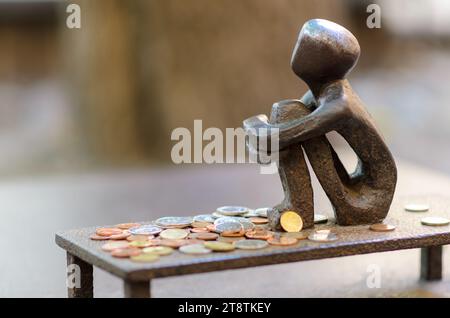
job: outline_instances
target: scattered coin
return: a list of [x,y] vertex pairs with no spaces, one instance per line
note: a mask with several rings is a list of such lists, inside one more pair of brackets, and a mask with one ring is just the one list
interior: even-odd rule
[[116,249],[110,252],[113,257],[122,258],[128,258],[132,256],[136,256],[141,254],[141,250],[137,248],[136,248],[128,247],[130,248]]
[[245,240],[246,238],[242,236],[240,237],[227,237],[219,236],[217,239],[217,241],[229,243],[233,243],[241,240]]
[[260,217],[268,217],[268,213],[271,208],[269,208],[265,207],[267,208],[259,208],[254,210],[256,214]]
[[245,231],[242,227],[240,231],[225,231],[221,232],[221,236],[226,237],[243,237],[245,235]]
[[296,238],[283,236],[276,235],[268,239],[267,242],[272,245],[281,246],[287,246],[296,244],[298,241]]
[[111,235],[110,238],[112,240],[123,240],[127,238],[127,237],[131,235],[130,234],[127,230],[122,230],[124,231],[120,234]]
[[312,233],[308,236],[308,239],[315,242],[332,242],[337,240],[338,238],[336,234],[332,233],[328,230],[319,230]]
[[251,230],[255,228],[255,224],[250,221],[247,219],[242,219],[244,220],[240,220],[240,223],[244,229],[244,231],[246,231]]
[[429,210],[429,206],[425,204],[408,204],[404,207],[406,211],[413,212],[425,212]]
[[215,219],[220,218],[226,216],[216,211],[211,214]]
[[303,221],[300,215],[295,212],[291,211],[285,211],[287,212],[283,212],[280,218],[281,227],[287,232],[299,232],[302,230],[303,226]]
[[320,214],[315,214],[314,217],[314,223],[317,224],[327,223],[328,221],[328,217],[324,215]]
[[235,218],[237,217],[221,216],[223,217],[218,218],[214,221],[214,225],[216,226],[223,223],[240,223],[239,219]]
[[373,231],[380,232],[387,232],[395,230],[396,227],[394,225],[382,223],[377,223],[379,224],[374,224],[370,225],[369,229]]
[[224,242],[212,241],[207,241],[209,242],[204,242],[204,246],[209,249],[214,251],[221,252],[231,251],[235,249],[234,245],[229,243]]
[[250,239],[254,239],[267,240],[273,236],[273,232],[267,230],[262,228],[257,227],[254,229],[246,232],[245,236]]
[[252,223],[257,224],[266,224],[268,223],[268,219],[267,218],[259,217],[251,217],[250,220]]
[[131,242],[132,241],[144,241],[149,240],[154,238],[154,236],[152,235],[131,235],[127,237],[126,240]]
[[132,247],[142,248],[152,246],[152,242],[149,240],[145,240],[147,241],[134,241],[128,242],[129,246]]
[[109,242],[102,245],[101,249],[104,251],[110,252],[113,250],[121,248],[128,248],[129,246],[127,241],[112,241],[114,242]]
[[189,233],[188,231],[181,229],[167,229],[163,231],[158,235],[163,239],[171,239],[175,240],[179,239],[183,239],[187,237]]
[[257,212],[256,210],[248,209],[250,210],[246,213],[242,215],[243,217],[248,218],[252,217],[256,217],[260,216]]
[[193,221],[196,222],[213,223],[215,219],[211,214],[204,214],[200,215],[194,216]]
[[134,256],[130,256],[130,260],[134,262],[144,263],[148,263],[153,262],[159,259],[159,255],[157,254],[148,253],[144,253]]
[[214,233],[206,232],[208,233],[195,233],[190,236],[193,240],[194,239],[209,241],[216,240],[219,236],[218,234]]
[[264,240],[255,240],[249,239],[251,240],[243,240],[235,242],[235,247],[239,249],[243,249],[250,250],[260,249],[264,248],[268,246],[268,242]]
[[194,220],[190,217],[180,217],[173,216],[169,217],[163,217],[156,220],[155,223],[157,225],[164,228],[183,228],[189,226],[193,221]]
[[100,236],[109,236],[113,235],[122,234],[122,230],[117,228],[99,228],[97,229],[96,230],[96,234]]
[[216,212],[220,213],[220,214],[229,216],[242,215],[248,212],[250,210],[246,207],[236,206],[222,206],[224,207],[217,208]]
[[205,228],[212,223],[202,222],[198,222],[196,221],[191,224],[191,227],[195,229],[196,228]]
[[212,250],[207,248],[202,244],[194,244],[190,245],[180,246],[179,251],[186,254],[191,254],[195,255],[202,254],[207,254],[212,252]]
[[136,223],[122,223],[117,225],[116,226],[116,227],[123,230],[127,230],[134,227],[138,227],[142,224]]
[[170,255],[173,251],[173,248],[165,246],[150,246],[152,247],[147,247],[142,250],[143,253],[147,253],[156,254],[162,256]]
[[303,232],[285,232],[280,234],[282,235],[280,236],[285,237],[289,237],[296,238],[298,240],[304,240],[308,238],[308,234],[307,234]]
[[92,234],[90,237],[91,240],[98,240],[100,241],[105,240],[109,240],[109,236],[101,236],[96,234]]
[[244,229],[240,222],[226,222],[224,223],[220,223],[215,225],[215,231],[219,233],[228,232],[239,232]]
[[157,245],[170,247],[174,248],[178,248],[184,245],[188,245],[189,243],[187,239],[180,239],[176,240],[170,239],[160,239]]
[[129,232],[134,235],[154,235],[159,233],[163,230],[162,229],[161,227],[150,224],[146,225],[144,225],[137,227],[129,229]]
[[191,232],[194,233],[209,233],[209,230],[205,227],[203,228],[195,228],[191,229]]
[[211,224],[206,227],[209,231],[213,232],[217,231],[215,229],[215,225],[213,224]]
[[450,220],[446,218],[442,217],[426,217],[420,220],[423,225],[434,226],[444,226],[449,224],[450,222]]

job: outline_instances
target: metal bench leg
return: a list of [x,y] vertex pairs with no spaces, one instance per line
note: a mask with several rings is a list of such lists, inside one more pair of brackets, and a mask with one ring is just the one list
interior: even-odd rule
[[67,252],[67,278],[68,298],[93,298],[93,266],[89,264],[77,257]]
[[430,246],[432,247],[421,248],[421,279],[427,281],[438,280],[442,280],[442,254],[443,246]]
[[151,286],[151,285],[150,281],[142,282],[134,282],[126,280],[124,282],[124,294],[125,298],[150,298],[151,296],[150,290]]

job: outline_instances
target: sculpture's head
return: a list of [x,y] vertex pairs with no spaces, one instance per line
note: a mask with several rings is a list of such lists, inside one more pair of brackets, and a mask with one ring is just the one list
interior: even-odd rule
[[295,74],[308,84],[323,84],[335,80],[343,79],[351,70],[356,64],[360,54],[360,47],[358,42],[352,33],[343,27],[330,21],[321,19],[314,19],[306,22],[301,29],[291,60],[291,66]]

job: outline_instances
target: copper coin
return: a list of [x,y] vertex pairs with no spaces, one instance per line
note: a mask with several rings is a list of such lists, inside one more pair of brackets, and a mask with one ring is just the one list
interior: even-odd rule
[[124,230],[123,233],[119,234],[112,235],[111,234],[110,239],[115,240],[123,240],[127,238],[127,237],[131,235],[130,234],[127,230]]
[[298,241],[296,238],[283,236],[276,236],[268,239],[267,242],[272,245],[281,246],[287,246],[296,244]]
[[153,239],[155,237],[152,235],[129,235],[126,239],[126,240],[131,242],[132,241],[144,241]]
[[115,228],[99,228],[96,230],[96,234],[100,236],[109,236],[113,235],[122,234],[123,231],[121,229]]
[[131,228],[140,226],[142,224],[138,223],[120,223],[122,224],[117,224],[116,227],[123,230],[127,230]]
[[90,237],[91,240],[99,240],[97,241],[109,240],[109,236],[101,236],[96,234],[92,234]]
[[242,228],[241,230],[237,232],[235,231],[223,231],[220,235],[224,237],[241,237],[245,236],[245,230]]
[[255,228],[255,229],[247,231],[245,234],[246,237],[250,239],[258,239],[267,240],[272,237],[273,237],[273,232],[271,232],[265,229],[259,228]]
[[195,228],[191,229],[191,232],[194,233],[209,233],[209,231],[205,226],[204,228],[198,227],[200,228]]
[[266,224],[268,223],[268,219],[267,218],[257,217],[251,217],[250,220],[252,223],[257,224]]
[[180,239],[181,240],[165,239],[161,239],[159,243],[160,246],[165,246],[174,248],[178,248],[181,246],[182,246],[186,245],[188,240]]
[[120,249],[127,248],[129,247],[127,241],[113,241],[106,243],[100,248],[104,251],[110,252],[116,249]]
[[203,240],[207,241],[212,240],[216,240],[219,236],[218,234],[214,233],[206,232],[208,233],[194,233],[192,236],[193,239]]
[[395,230],[396,227],[393,225],[382,223],[378,223],[380,224],[372,224],[369,228],[370,230],[378,232],[387,232]]
[[136,256],[141,254],[141,250],[139,248],[135,248],[129,247],[130,248],[116,249],[111,252],[111,254],[113,257],[122,258],[128,258],[132,256]]
[[216,230],[215,229],[215,225],[213,224],[209,224],[206,228],[211,232],[215,232]]

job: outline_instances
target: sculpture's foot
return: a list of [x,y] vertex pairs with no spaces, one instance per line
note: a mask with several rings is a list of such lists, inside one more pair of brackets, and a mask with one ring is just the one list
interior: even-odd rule
[[268,215],[269,225],[272,230],[283,231],[280,221],[281,215],[286,211],[293,211],[297,213],[302,217],[303,223],[303,228],[309,228],[314,226],[314,212],[312,204],[307,210],[305,207],[302,209],[294,207],[293,205],[286,202],[283,202],[268,211]]
[[282,231],[282,228],[280,223],[280,219],[282,212],[286,211],[288,209],[285,209],[283,204],[279,204],[268,211],[268,213],[269,227],[273,230],[278,231]]

